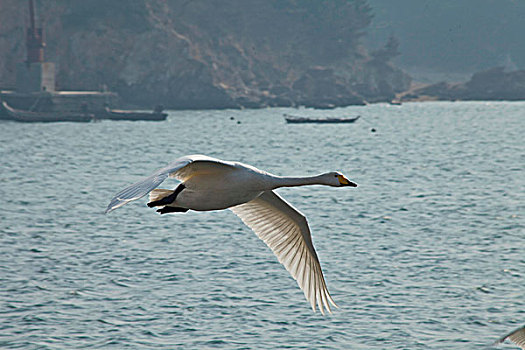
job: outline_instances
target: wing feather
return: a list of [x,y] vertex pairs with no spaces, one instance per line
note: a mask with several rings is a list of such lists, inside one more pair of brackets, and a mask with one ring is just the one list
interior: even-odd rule
[[521,326],[504,336],[499,339],[494,345],[502,343],[507,339],[508,339],[518,346],[522,349],[525,349],[525,326]]
[[110,212],[130,202],[141,198],[157,187],[169,176],[177,179],[182,182],[198,172],[208,172],[230,170],[235,169],[235,163],[228,162],[202,155],[189,155],[177,159],[163,168],[158,170],[154,173],[146,178],[127,187],[114,196],[106,209],[105,213]]
[[337,307],[329,294],[318,258],[313,246],[309,227],[305,217],[293,207],[272,191],[266,191],[259,197],[247,203],[230,208],[233,212],[265,242],[270,248],[296,281],[315,312],[317,306],[323,315],[325,310],[331,312],[330,304]]

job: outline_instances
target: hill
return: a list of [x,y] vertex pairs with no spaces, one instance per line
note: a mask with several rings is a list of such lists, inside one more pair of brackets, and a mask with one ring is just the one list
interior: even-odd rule
[[466,81],[474,73],[501,66],[510,71],[525,69],[525,45],[523,45],[523,33],[525,33],[525,0],[442,0],[438,1],[418,0],[367,0],[375,15],[367,31],[366,42],[369,47],[379,47],[389,36],[394,35],[400,40],[400,54],[393,62],[404,69],[417,81],[429,83],[444,81]]
[[[372,20],[372,11],[365,0],[302,0],[222,0],[171,1],[151,0],[68,0],[37,1],[39,17],[45,28],[46,42],[46,59],[57,64],[57,85],[64,90],[97,90],[104,86],[119,93],[128,104],[147,107],[162,104],[167,108],[227,108],[300,105],[325,107],[360,104],[366,101],[389,101],[398,93],[407,89],[412,81],[408,75],[392,64],[399,44],[391,40],[374,52],[369,52],[362,44],[362,38]],[[16,63],[25,57],[24,32],[27,21],[26,3],[18,0],[3,0],[0,15],[0,87],[14,87]]]

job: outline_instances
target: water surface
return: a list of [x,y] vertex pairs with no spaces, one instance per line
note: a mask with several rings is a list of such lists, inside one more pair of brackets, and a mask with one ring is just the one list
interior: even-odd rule
[[[0,123],[1,166],[0,183],[0,347],[32,349],[162,348],[291,349],[477,349],[489,345],[501,335],[525,322],[525,238],[524,225],[525,103],[421,103],[342,108],[331,111],[276,109],[232,111],[171,111],[166,122],[119,122],[35,124]],[[277,191],[307,216],[331,294],[340,307],[330,317],[313,313],[298,286],[269,250],[231,211],[159,215],[145,206],[146,199],[133,202],[107,215],[102,214],[114,193],[181,155],[200,153],[228,160],[239,160],[279,175],[311,175],[338,169],[360,185],[356,188],[303,187]],[[362,116],[354,125],[285,125],[282,113],[306,116]],[[176,183],[170,180],[164,186],[175,187]]]

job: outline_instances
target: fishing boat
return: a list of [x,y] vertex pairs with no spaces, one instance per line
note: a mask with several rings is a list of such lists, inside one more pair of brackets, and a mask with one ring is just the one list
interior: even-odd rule
[[284,113],[284,117],[287,123],[353,123],[361,117],[359,116],[351,118],[310,118],[293,116],[285,114]]
[[2,106],[4,109],[10,120],[21,122],[89,122],[94,119],[94,115],[89,113],[67,112],[41,112],[25,110],[16,109],[10,106],[4,101],[2,101]]
[[152,112],[148,112],[127,110],[110,109],[110,108],[106,106],[105,113],[101,115],[97,115],[97,119],[122,120],[128,120],[135,121],[139,120],[156,121],[161,121],[167,119],[167,113],[162,112],[162,109],[157,107]]

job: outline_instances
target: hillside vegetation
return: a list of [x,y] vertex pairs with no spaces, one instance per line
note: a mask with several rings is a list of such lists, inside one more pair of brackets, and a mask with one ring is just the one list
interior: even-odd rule
[[[120,94],[128,103],[140,106],[162,104],[168,108],[223,108],[302,105],[324,107],[358,104],[368,101],[389,101],[399,92],[409,88],[410,77],[390,62],[397,53],[398,42],[390,40],[383,49],[369,53],[360,42],[372,19],[372,11],[365,0],[270,0],[266,1],[250,0],[176,0],[172,1],[152,0],[68,0],[37,0],[40,21],[44,23],[47,44],[46,59],[55,62],[58,68],[57,81],[60,89],[98,90],[104,85]],[[25,57],[24,32],[27,21],[27,2],[18,0],[3,0],[0,15],[0,86],[9,88],[15,85],[15,65]]]

